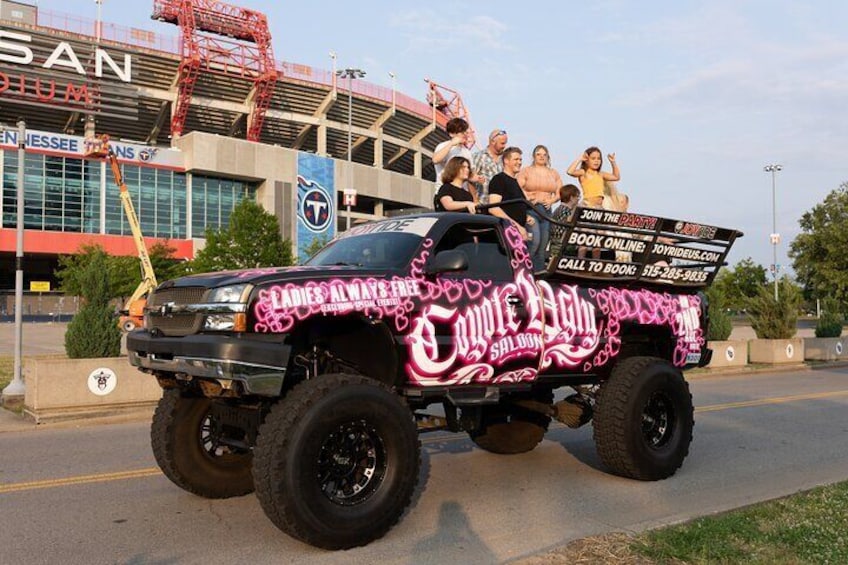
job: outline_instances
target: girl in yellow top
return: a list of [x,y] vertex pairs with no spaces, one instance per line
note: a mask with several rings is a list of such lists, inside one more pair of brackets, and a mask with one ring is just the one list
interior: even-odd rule
[[615,153],[611,153],[607,156],[612,166],[612,172],[602,172],[601,168],[603,163],[600,148],[592,146],[585,150],[582,155],[569,166],[567,174],[579,180],[583,194],[583,205],[596,208],[601,208],[603,203],[605,181],[612,182],[620,180],[620,172],[615,157]]

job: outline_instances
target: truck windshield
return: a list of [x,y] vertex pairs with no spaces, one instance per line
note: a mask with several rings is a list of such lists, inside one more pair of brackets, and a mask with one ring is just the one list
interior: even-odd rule
[[352,266],[374,268],[399,269],[408,265],[422,240],[422,236],[411,233],[374,233],[349,237],[345,237],[333,241],[311,258],[306,264],[312,266]]

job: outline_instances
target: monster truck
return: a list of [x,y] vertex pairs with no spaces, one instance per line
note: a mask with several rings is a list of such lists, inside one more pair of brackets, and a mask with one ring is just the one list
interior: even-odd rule
[[[575,428],[592,421],[599,459],[612,473],[640,480],[660,480],[675,474],[688,454],[694,424],[692,399],[681,369],[708,364],[712,352],[706,347],[707,311],[704,293],[739,232],[712,226],[636,214],[579,208],[565,231],[561,255],[552,258],[545,272],[535,273],[518,230],[505,221],[485,214],[434,213],[388,219],[355,227],[337,237],[302,266],[192,275],[160,284],[147,301],[144,328],[128,334],[129,362],[156,377],[164,391],[153,418],[151,437],[155,457],[164,474],[179,487],[203,497],[222,498],[255,492],[265,513],[279,529],[307,543],[327,549],[351,548],[382,537],[400,518],[416,490],[421,462],[419,433],[434,430],[464,431],[479,448],[498,454],[519,454],[539,445],[553,418]],[[570,393],[554,401],[559,387]]]

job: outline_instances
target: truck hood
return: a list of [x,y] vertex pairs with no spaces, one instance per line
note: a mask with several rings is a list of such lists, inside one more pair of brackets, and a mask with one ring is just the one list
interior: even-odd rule
[[280,282],[290,282],[294,283],[335,278],[360,277],[382,277],[401,274],[399,270],[389,269],[375,269],[352,266],[298,266],[296,267],[276,267],[245,270],[224,271],[191,275],[163,282],[157,289],[162,289],[178,287],[193,287],[214,288],[232,285],[248,283],[256,286]]

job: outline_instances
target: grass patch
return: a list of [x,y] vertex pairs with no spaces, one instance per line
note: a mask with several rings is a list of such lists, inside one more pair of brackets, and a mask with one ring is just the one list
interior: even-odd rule
[[848,482],[821,488],[719,515],[701,518],[691,522],[645,533],[634,538],[631,547],[632,551],[656,563],[743,563],[747,564],[804,563],[848,563]]
[[0,392],[12,381],[14,370],[14,356],[0,355]]

